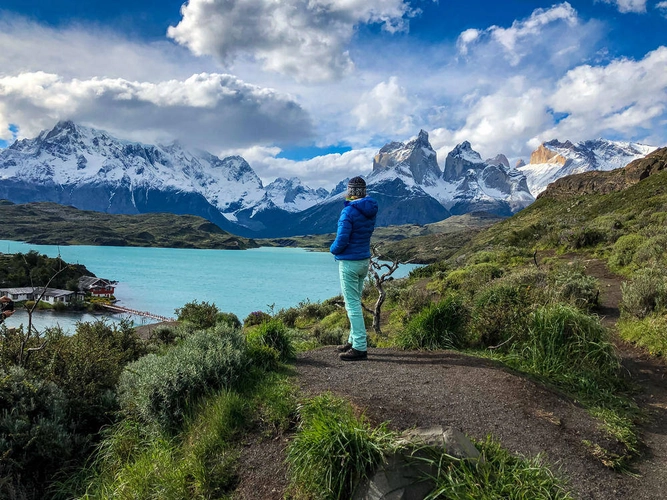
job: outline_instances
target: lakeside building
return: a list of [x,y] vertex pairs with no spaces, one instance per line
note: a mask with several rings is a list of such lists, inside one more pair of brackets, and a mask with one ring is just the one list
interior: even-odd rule
[[80,293],[86,294],[88,293],[96,297],[110,297],[114,295],[115,287],[116,282],[110,280],[88,276],[79,277],[78,288]]
[[63,303],[68,303],[80,297],[78,292],[52,288],[45,288],[20,287],[14,288],[0,288],[0,296],[6,296],[16,302],[35,300],[44,292],[41,300],[48,303],[53,304],[60,302]]

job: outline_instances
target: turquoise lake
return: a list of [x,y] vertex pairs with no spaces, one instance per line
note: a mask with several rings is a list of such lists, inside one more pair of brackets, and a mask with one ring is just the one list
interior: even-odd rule
[[[83,264],[98,277],[118,281],[115,294],[119,305],[168,317],[175,317],[175,310],[194,300],[214,303],[222,311],[235,313],[242,321],[250,312],[259,310],[269,312],[272,305],[276,313],[280,309],[294,306],[303,301],[317,302],[340,294],[337,263],[331,254],[324,252],[311,252],[303,249],[266,247],[242,251],[232,250],[203,250],[160,248],[33,245],[14,241],[0,240],[0,251],[4,253],[23,253],[33,250],[51,257],[59,256],[67,262]],[[71,331],[77,321],[89,321],[96,317],[89,314],[61,314],[41,311],[33,316],[38,329],[57,324]],[[6,321],[7,326],[15,326],[28,320],[24,312],[18,311]],[[393,277],[404,277],[418,265],[400,265]],[[127,317],[137,324],[150,323],[154,321],[138,317],[114,315],[113,318]]]

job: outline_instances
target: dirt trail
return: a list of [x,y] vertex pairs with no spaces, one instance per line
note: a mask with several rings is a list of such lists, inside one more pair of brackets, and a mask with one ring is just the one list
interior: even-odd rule
[[[632,498],[641,498],[642,492],[655,492],[656,496],[647,498],[667,499],[667,365],[663,359],[654,357],[615,336],[615,343],[623,365],[633,380],[639,387],[639,392],[635,398],[640,407],[647,412],[647,419],[641,428],[645,447],[642,451],[642,458],[634,463],[634,470],[639,476],[634,482],[630,482]],[[619,317],[619,305],[621,301],[621,283],[626,279],[610,272],[605,263],[596,259],[585,259],[583,263],[588,274],[597,278],[600,282],[601,293],[600,298],[600,306],[597,312],[601,315],[603,324],[613,330]]]
[[[401,351],[389,349],[369,349],[369,361],[349,363],[339,361],[332,347],[301,353],[296,361],[297,381],[304,393],[312,395],[330,391],[350,400],[376,422],[389,421],[392,428],[400,430],[415,426],[452,425],[478,440],[490,433],[512,452],[530,456],[543,453],[548,462],[560,468],[562,476],[568,479],[570,488],[580,499],[611,500],[666,500],[667,494],[667,366],[623,342],[617,341],[624,368],[641,389],[636,402],[650,414],[641,431],[646,445],[642,458],[632,465],[638,477],[610,471],[592,456],[582,441],[588,440],[612,447],[588,413],[572,401],[492,362],[450,351],[428,352]],[[241,469],[245,470],[235,497],[239,499],[282,499],[286,483],[286,471],[283,461],[287,437],[259,439],[249,442],[242,452]],[[585,259],[586,272],[600,279],[601,289],[599,313],[604,324],[612,329],[619,317],[620,288],[621,278],[610,273],[601,261]]]

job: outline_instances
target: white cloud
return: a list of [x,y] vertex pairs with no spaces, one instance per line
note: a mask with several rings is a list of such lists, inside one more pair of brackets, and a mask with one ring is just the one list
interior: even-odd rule
[[170,80],[156,83],[131,81],[118,78],[66,79],[56,74],[38,72],[0,78],[0,138],[9,139],[9,124],[19,126],[19,137],[31,137],[61,119],[68,119],[102,128],[120,136],[149,142],[179,139],[190,144],[211,149],[234,146],[279,142],[307,138],[311,131],[311,124],[308,116],[294,100],[273,90],[250,85],[230,75],[201,73],[184,80]]
[[388,81],[379,83],[371,90],[363,94],[358,105],[352,110],[352,114],[357,118],[357,128],[369,132],[374,135],[389,135],[410,133],[415,126],[411,114],[414,110],[415,104],[408,97],[405,89],[398,84],[398,77],[392,76]]
[[616,6],[619,12],[624,13],[646,13],[646,8],[647,0],[600,0],[606,3],[611,4]]
[[663,1],[658,3],[655,5],[655,8],[659,10],[661,14],[665,17],[667,17],[667,1]]
[[143,81],[161,81],[173,78],[185,79],[189,76],[206,70],[205,61],[194,60],[188,50],[167,41],[149,43],[134,41],[99,26],[86,27],[74,25],[58,29],[33,22],[23,18],[0,13],[0,76],[6,76],[41,71],[60,75],[65,78],[89,79],[94,77],[115,78]]
[[308,82],[318,82],[336,79],[351,71],[353,64],[347,46],[353,36],[356,26],[377,23],[390,33],[406,29],[406,18],[415,14],[404,0],[191,0],[181,8],[182,19],[177,26],[169,28],[168,35],[180,44],[187,46],[195,55],[213,55],[225,64],[229,64],[239,55],[249,56],[262,62],[265,69],[290,75],[298,80]]
[[475,30],[467,30],[460,34],[457,44],[460,55],[467,55],[478,44],[487,44],[499,47],[504,57],[514,66],[518,65],[527,56],[536,52],[541,47],[546,47],[550,53],[561,51],[571,45],[573,41],[562,35],[564,30],[576,26],[579,22],[577,13],[567,1],[547,9],[536,9],[528,19],[514,21],[511,27],[507,28],[492,26],[483,31]]
[[305,184],[314,188],[323,187],[330,190],[341,180],[358,175],[368,175],[372,168],[373,157],[378,151],[373,148],[362,148],[339,154],[338,153],[319,156],[305,161],[298,161],[275,157],[280,153],[280,148],[253,147],[245,149],[238,149],[222,151],[221,156],[236,154],[243,156],[261,178],[265,185],[280,177],[286,178],[297,177]]
[[542,133],[541,137],[557,134],[576,140],[580,138],[590,138],[612,130],[615,134],[632,135],[638,130],[644,129],[650,131],[658,125],[657,120],[664,119],[667,109],[667,47],[661,47],[649,53],[640,61],[625,59],[616,60],[605,66],[594,66],[585,65],[572,69],[558,82],[556,90],[548,102],[556,111],[569,114],[553,128]]
[[526,148],[525,139],[538,133],[551,123],[551,117],[547,111],[546,98],[542,89],[531,87],[525,77],[515,77],[508,80],[497,92],[478,98],[470,109],[464,125],[456,130],[441,128],[433,130],[430,135],[431,142],[438,154],[438,158],[442,161],[453,147],[466,140],[470,142],[473,148],[485,157],[492,157],[499,153],[510,155]]

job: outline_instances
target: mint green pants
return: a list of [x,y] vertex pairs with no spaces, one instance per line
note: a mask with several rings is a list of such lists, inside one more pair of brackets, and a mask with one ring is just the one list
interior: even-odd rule
[[367,351],[367,337],[361,302],[361,297],[364,284],[364,280],[368,273],[369,259],[361,260],[339,260],[339,276],[346,309],[351,326],[348,340],[356,351]]

